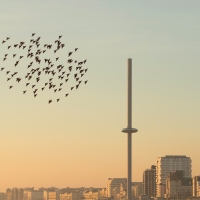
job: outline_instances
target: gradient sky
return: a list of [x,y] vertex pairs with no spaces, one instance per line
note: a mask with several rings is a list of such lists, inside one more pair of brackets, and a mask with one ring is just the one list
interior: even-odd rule
[[[59,35],[63,35],[62,41],[67,45],[62,54],[63,64],[67,63],[67,53],[78,46],[77,59],[87,59],[86,65],[89,69],[86,75],[89,82],[70,94],[68,98],[62,100],[58,103],[47,104],[49,92],[44,93],[34,99],[31,94],[22,95],[23,88],[20,84],[11,90],[8,89],[9,85],[6,80],[5,71],[0,73],[0,178],[0,191],[4,192],[9,187],[73,187],[105,187],[108,177],[127,177],[127,136],[120,131],[127,125],[126,108],[126,91],[127,59],[132,58],[133,70],[133,126],[140,131],[132,136],[133,149],[132,176],[132,181],[142,181],[142,172],[156,162],[157,157],[168,155],[185,155],[192,158],[192,176],[200,175],[199,149],[200,133],[200,24],[200,0],[178,0],[174,1],[146,0],[111,0],[33,0],[12,0],[6,1],[2,0],[0,10],[0,37],[1,41],[10,35],[12,42],[28,41],[34,31],[43,43],[53,42]],[[2,63],[2,58],[7,50],[0,44],[0,65],[8,67],[10,61]]]

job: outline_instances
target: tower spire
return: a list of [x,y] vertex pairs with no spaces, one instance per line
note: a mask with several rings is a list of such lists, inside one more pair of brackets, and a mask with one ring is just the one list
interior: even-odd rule
[[132,133],[134,133],[138,131],[137,129],[133,128],[132,127],[132,59],[129,58],[128,60],[127,73],[127,80],[128,78],[127,85],[127,128],[122,129],[122,132],[127,133],[127,152],[128,156],[127,161],[128,159],[127,168],[127,200],[132,200]]

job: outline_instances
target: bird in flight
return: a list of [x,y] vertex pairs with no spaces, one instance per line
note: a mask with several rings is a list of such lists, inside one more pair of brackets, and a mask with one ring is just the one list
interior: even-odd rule
[[[7,81],[12,81],[12,79],[17,73],[21,73],[24,69],[27,70],[25,74],[25,79],[29,79],[24,83],[26,89],[22,91],[22,94],[26,94],[30,89],[34,94],[34,98],[41,92],[48,89],[54,93],[64,94],[66,98],[70,93],[65,94],[67,83],[69,81],[71,85],[70,77],[75,84],[68,87],[72,90],[71,91],[75,88],[78,89],[81,81],[88,83],[81,78],[88,70],[81,64],[85,64],[87,60],[82,61],[75,59],[75,53],[80,48],[76,47],[72,50],[67,52],[68,55],[71,59],[68,58],[64,64],[55,64],[61,61],[60,56],[57,56],[53,59],[48,58],[48,52],[50,51],[59,54],[60,50],[66,46],[62,41],[62,35],[59,35],[53,44],[41,44],[41,37],[32,37],[36,35],[36,33],[31,33],[31,39],[27,41],[29,42],[23,41],[14,44],[10,44],[10,37],[6,37],[6,38],[2,40],[2,44],[6,43],[8,40],[9,44],[5,46],[6,51],[14,51],[10,54],[6,52],[3,55],[5,56],[0,60],[13,65],[9,62],[12,58],[14,60],[13,67],[17,67],[21,70],[18,72],[13,72],[11,66],[5,67],[7,66],[2,66],[0,69],[2,72],[5,68],[5,73]],[[23,75],[16,78],[17,84],[22,84],[24,80]],[[61,95],[59,98],[51,99],[50,98],[49,103],[55,102],[59,102],[61,99]],[[56,84],[56,78],[61,80],[61,83]],[[30,58],[29,65],[23,63]],[[39,83],[43,81],[44,86],[41,88]],[[10,90],[14,86],[8,86]],[[71,72],[73,75],[69,76]],[[14,46],[16,48],[10,48]],[[23,59],[25,56],[26,60]],[[16,61],[16,56],[18,58]],[[74,72],[76,68],[76,72]],[[30,85],[30,87],[26,86]]]

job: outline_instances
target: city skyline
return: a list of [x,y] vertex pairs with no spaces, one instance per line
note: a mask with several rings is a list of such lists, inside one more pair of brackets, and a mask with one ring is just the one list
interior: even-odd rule
[[[8,89],[5,73],[0,72],[0,124],[1,142],[0,149],[1,165],[0,176],[3,181],[0,182],[0,192],[9,187],[48,187],[55,186],[61,188],[66,186],[73,187],[101,187],[105,185],[108,177],[127,177],[127,143],[125,135],[120,132],[126,123],[126,97],[127,59],[132,58],[132,121],[133,127],[137,127],[140,133],[132,135],[132,181],[142,181],[143,170],[156,163],[156,158],[166,155],[186,155],[192,158],[192,176],[199,176],[200,162],[197,148],[199,139],[200,97],[199,37],[200,33],[199,20],[200,15],[199,10],[200,2],[195,0],[191,4],[191,1],[179,0],[173,2],[165,1],[123,1],[117,0],[113,3],[105,0],[98,1],[88,0],[84,1],[78,0],[68,1],[59,0],[55,2],[41,1],[28,2],[24,0],[1,1],[0,16],[0,35],[1,41],[8,36],[15,41],[28,40],[33,32],[45,42],[53,41],[59,35],[63,35],[62,41],[66,44],[66,52],[61,55],[63,59],[67,58],[67,53],[75,47],[79,48],[77,59],[87,58],[87,65],[89,69],[87,73],[88,82],[85,87],[81,87],[65,101],[61,101],[57,104],[45,104],[46,96],[41,96],[37,99],[21,94],[21,86],[12,91]],[[0,42],[0,65],[10,65],[2,61],[5,50]]]
[[[177,194],[182,198],[195,198],[200,196],[200,176],[196,176],[192,177],[191,170],[192,172],[191,158],[184,155],[167,155],[164,157],[157,157],[157,164],[151,166],[151,169],[147,169],[143,171],[143,182],[131,182],[131,199],[140,200],[143,198],[147,198],[147,200],[154,198],[160,198],[164,200],[168,197],[173,199],[173,196]],[[58,200],[67,198],[68,200],[95,199],[100,199],[109,200],[107,199],[122,200],[126,199],[129,197],[127,188],[129,183],[127,178],[108,178],[107,182],[106,187],[97,188],[93,187],[73,187],[75,188],[67,187],[63,188],[55,187],[44,187],[42,186],[35,191],[35,187],[26,187],[20,188],[16,187],[12,188],[7,188],[5,192],[0,192],[0,200],[39,200],[43,199],[50,200]]]

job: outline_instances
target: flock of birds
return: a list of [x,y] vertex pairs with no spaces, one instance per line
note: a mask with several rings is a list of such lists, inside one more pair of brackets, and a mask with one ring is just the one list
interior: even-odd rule
[[[33,93],[34,98],[37,97],[39,91],[44,91],[46,87],[51,90],[55,93],[59,93],[63,89],[63,85],[67,83],[72,74],[76,84],[70,87],[71,91],[75,88],[77,89],[81,83],[87,84],[88,80],[82,80],[82,78],[85,74],[89,68],[85,68],[82,66],[86,63],[87,59],[79,62],[77,60],[73,60],[70,56],[78,50],[78,48],[75,48],[74,52],[68,52],[68,58],[67,62],[70,66],[66,68],[65,66],[60,64],[58,65],[54,62],[58,62],[59,58],[58,56],[53,60],[49,58],[42,59],[40,55],[45,55],[46,52],[52,49],[55,55],[60,49],[65,48],[65,44],[61,42],[62,35],[59,36],[57,40],[55,40],[54,45],[50,44],[44,44],[43,49],[42,50],[42,45],[40,42],[41,37],[34,38],[35,33],[33,33],[30,40],[29,45],[22,41],[20,43],[6,46],[9,51],[11,48],[24,50],[28,49],[26,55],[27,59],[31,59],[31,61],[27,67],[28,71],[24,78],[26,81],[25,85],[26,89],[23,92],[24,95],[27,92],[28,88],[31,88]],[[12,73],[9,69],[7,72],[6,67],[0,68],[0,72],[6,71],[6,75],[9,76],[6,81],[10,81],[11,79],[15,79],[18,73],[16,69],[20,65],[20,61],[26,56],[18,56],[16,53],[12,54],[6,53],[3,58],[3,62],[6,62],[9,57],[15,58],[19,58],[15,61],[14,66],[15,70]],[[52,76],[44,84],[40,89],[37,83],[42,79],[42,74]],[[6,45],[6,43],[11,39],[8,37],[2,41],[2,45]],[[23,78],[21,77],[17,77],[16,82],[20,83]],[[54,84],[55,79],[60,80],[59,84]],[[49,98],[48,102],[49,104],[53,102],[53,100]],[[31,80],[33,80],[35,75],[35,81],[32,85]],[[13,89],[13,85],[9,85],[9,89]],[[65,93],[64,97],[68,97],[69,93]],[[56,99],[56,103],[60,101],[60,97]],[[45,68],[41,63],[43,60],[45,64]],[[37,67],[33,67],[34,61],[37,65]],[[72,66],[73,63],[76,63],[76,67]],[[74,68],[75,73],[71,73]],[[33,51],[34,47],[38,50]],[[53,47],[56,46],[56,48]]]

